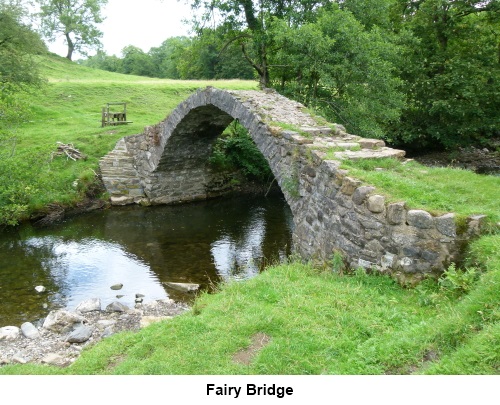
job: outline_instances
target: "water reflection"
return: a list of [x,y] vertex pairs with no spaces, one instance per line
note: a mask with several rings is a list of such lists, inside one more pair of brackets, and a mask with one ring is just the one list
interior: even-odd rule
[[[104,306],[116,299],[116,295],[123,295],[118,299],[126,305],[133,306],[136,293],[144,294],[146,301],[169,297],[188,302],[192,297],[166,287],[165,282],[183,282],[196,283],[206,288],[221,280],[249,278],[258,273],[267,262],[281,259],[289,253],[291,241],[292,215],[282,196],[270,198],[247,197],[226,199],[169,207],[129,207],[96,212],[71,219],[48,229],[38,230],[24,227],[0,238],[0,327],[9,324],[17,325],[27,320],[34,320],[44,316],[51,309],[62,307],[73,309],[84,299],[100,297]],[[44,285],[48,291],[41,295],[33,290],[36,285]],[[111,290],[110,285],[123,282],[122,291]]]

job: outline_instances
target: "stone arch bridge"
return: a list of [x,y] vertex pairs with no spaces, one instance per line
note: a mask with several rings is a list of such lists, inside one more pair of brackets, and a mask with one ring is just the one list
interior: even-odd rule
[[213,142],[235,118],[244,126],[267,161],[291,209],[294,219],[293,241],[295,250],[304,257],[328,261],[334,252],[340,252],[349,265],[376,269],[393,273],[405,279],[441,269],[458,256],[460,243],[457,233],[453,214],[434,217],[426,211],[409,209],[404,202],[388,203],[375,189],[348,175],[347,171],[340,168],[341,160],[382,157],[404,158],[404,151],[387,148],[381,140],[365,139],[346,133],[342,126],[325,122],[307,113],[304,106],[272,91],[226,91],[209,87],[195,93],[176,108],[165,120],[154,126],[146,127],[143,133],[122,138],[113,150],[100,161],[102,177],[114,205],[122,205],[131,203],[170,204],[209,198],[225,193],[217,174],[208,164]]

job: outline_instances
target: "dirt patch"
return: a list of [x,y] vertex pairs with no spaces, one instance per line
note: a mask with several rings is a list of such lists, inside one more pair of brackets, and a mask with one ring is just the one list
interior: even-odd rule
[[257,353],[271,341],[271,337],[263,333],[260,332],[252,336],[251,343],[249,347],[238,352],[233,356],[233,361],[239,364],[248,365],[252,362]]

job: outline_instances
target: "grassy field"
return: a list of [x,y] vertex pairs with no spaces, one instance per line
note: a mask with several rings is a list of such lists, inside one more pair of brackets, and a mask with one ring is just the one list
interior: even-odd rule
[[425,209],[436,215],[451,212],[457,213],[458,221],[470,215],[481,214],[486,215],[490,224],[500,223],[500,176],[478,175],[470,171],[454,168],[439,167],[432,168],[424,166],[414,161],[406,163],[393,159],[373,159],[371,160],[344,161],[343,168],[347,169],[353,177],[363,180],[366,184],[375,185],[379,188],[378,192],[385,194],[390,201],[406,201],[408,206],[414,209]]
[[[463,216],[473,213],[483,213],[489,215],[490,233],[471,243],[463,270],[450,269],[440,281],[426,280],[414,289],[403,288],[386,276],[367,275],[360,269],[349,275],[339,275],[334,268],[319,268],[296,260],[274,266],[252,280],[222,285],[218,294],[200,296],[191,311],[174,319],[150,326],[137,333],[122,333],[114,335],[83,351],[82,355],[70,368],[62,369],[47,366],[15,365],[0,368],[0,374],[450,374],[500,374],[500,237],[493,227],[500,220],[498,206],[499,178],[450,169],[431,169],[415,164],[403,165],[390,161],[378,161],[369,166],[348,164],[351,175],[374,185],[391,200],[406,200],[410,206],[438,212],[454,211]],[[176,105],[197,88],[209,84],[200,82],[176,82],[117,75],[70,65],[64,59],[52,58],[43,60],[45,70],[50,78],[48,86],[36,101],[33,121],[19,129],[16,152],[9,162],[0,164],[1,183],[33,188],[26,213],[54,201],[65,204],[75,203],[83,192],[71,184],[78,179],[92,178],[99,158],[112,148],[118,138],[141,131],[143,127],[160,121]],[[99,128],[100,107],[110,101],[126,101],[133,124],[115,128]],[[71,143],[90,157],[85,161],[74,162],[61,158],[50,160],[56,141]],[[248,82],[219,82],[216,86],[228,88],[254,88],[256,84]],[[375,171],[374,167],[384,167],[385,171]]]

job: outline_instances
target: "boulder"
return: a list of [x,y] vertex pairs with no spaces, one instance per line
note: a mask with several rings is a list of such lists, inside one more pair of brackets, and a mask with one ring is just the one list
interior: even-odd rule
[[119,290],[123,288],[123,284],[122,283],[118,283],[113,285],[110,287],[112,290]]
[[20,330],[18,327],[12,326],[8,326],[0,328],[0,341],[5,340],[14,340],[18,338],[20,334]]
[[47,329],[55,333],[61,334],[71,331],[76,323],[83,323],[85,320],[85,318],[77,314],[64,310],[54,310],[49,313],[43,324],[43,328]]
[[77,326],[72,332],[70,332],[66,339],[67,342],[72,343],[82,343],[86,341],[91,337],[93,332],[93,328],[90,327],[82,324],[82,325]]
[[12,358],[13,363],[26,364],[28,361],[23,354],[24,353],[18,352]]
[[21,325],[21,331],[24,336],[29,339],[37,339],[41,336],[38,330],[33,324],[29,322],[26,322]]
[[67,366],[69,363],[66,359],[58,354],[54,353],[48,353],[41,361],[42,363],[61,367]]
[[115,301],[114,301],[107,306],[106,309],[107,312],[126,312],[129,308],[125,305],[119,302]]
[[98,298],[94,298],[92,299],[86,300],[82,302],[77,306],[75,311],[80,314],[86,313],[94,311],[100,311],[101,309],[101,300]]

